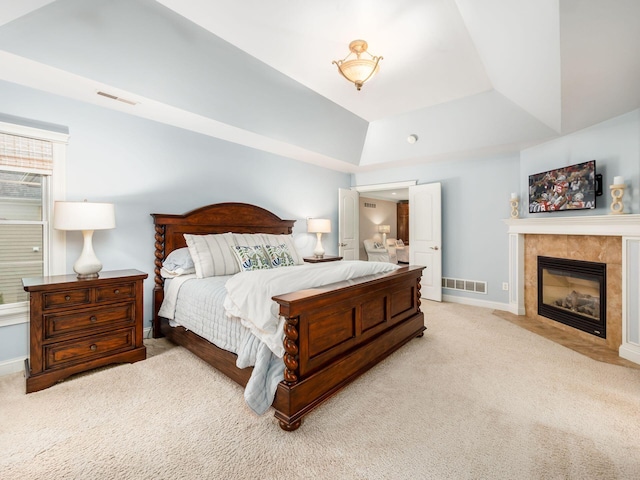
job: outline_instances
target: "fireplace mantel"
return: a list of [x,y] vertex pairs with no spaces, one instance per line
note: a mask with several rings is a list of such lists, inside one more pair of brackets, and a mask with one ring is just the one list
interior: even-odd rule
[[576,216],[559,216],[550,213],[542,216],[503,220],[508,227],[509,245],[509,310],[518,315],[525,315],[524,294],[524,240],[526,235],[567,235],[590,236],[609,236],[620,237],[622,250],[622,343],[619,348],[619,355],[640,365],[640,214]]
[[531,218],[509,219],[504,220],[508,227],[508,234],[542,234],[565,235],[593,235],[616,236],[640,236],[640,214],[634,214],[583,216],[565,216],[559,217],[550,212],[547,216]]

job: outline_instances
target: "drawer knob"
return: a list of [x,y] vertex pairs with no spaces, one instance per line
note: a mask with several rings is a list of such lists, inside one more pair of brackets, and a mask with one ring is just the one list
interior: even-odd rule
[[93,314],[90,318],[91,323],[92,322],[96,322],[97,321],[97,317],[94,315]]
[[71,300],[71,298],[68,294],[67,296],[66,294],[65,299],[67,301]]
[[90,346],[90,350],[92,351],[96,351],[97,350],[97,346],[98,345],[94,344]]
[[120,290],[119,289],[115,289],[114,292],[115,294],[119,294],[120,292]]

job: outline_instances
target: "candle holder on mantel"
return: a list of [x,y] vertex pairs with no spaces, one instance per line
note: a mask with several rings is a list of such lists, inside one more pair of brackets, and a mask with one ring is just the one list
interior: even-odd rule
[[612,201],[611,206],[610,206],[612,214],[622,214],[624,209],[623,200],[624,193],[625,187],[624,176],[615,176],[613,179],[613,184],[609,186],[611,191]]
[[513,194],[512,194],[510,199],[511,213],[510,215],[512,219],[515,219],[519,217],[519,201],[517,195]]
[[623,195],[624,197],[625,184],[615,184],[610,186],[612,201],[610,208],[612,214],[623,214],[624,212]]

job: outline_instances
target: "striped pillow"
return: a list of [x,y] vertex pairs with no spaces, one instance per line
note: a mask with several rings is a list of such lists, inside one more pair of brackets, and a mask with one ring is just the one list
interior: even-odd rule
[[233,233],[226,233],[224,234],[195,235],[189,234],[184,234],[185,239],[191,256],[194,262],[197,277],[202,278],[214,276],[228,275],[232,275],[240,272],[240,268],[231,247],[236,245]]

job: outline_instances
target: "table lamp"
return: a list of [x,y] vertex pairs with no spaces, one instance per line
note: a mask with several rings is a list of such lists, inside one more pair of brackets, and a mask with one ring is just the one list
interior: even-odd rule
[[331,224],[329,219],[309,218],[307,224],[309,233],[316,233],[317,237],[317,241],[316,246],[313,253],[316,258],[323,258],[325,251],[323,248],[321,240],[322,233],[331,233]]
[[386,234],[390,233],[390,225],[382,224],[378,226],[378,232],[383,234],[382,235],[382,242],[384,247],[387,248],[386,241]]
[[115,218],[114,205],[110,203],[74,202],[59,201],[54,203],[54,220],[53,225],[55,229],[67,231],[82,231],[84,239],[82,252],[73,267],[78,279],[86,279],[97,278],[102,268],[102,264],[95,255],[92,244],[92,238],[94,230],[110,229],[115,228]]

